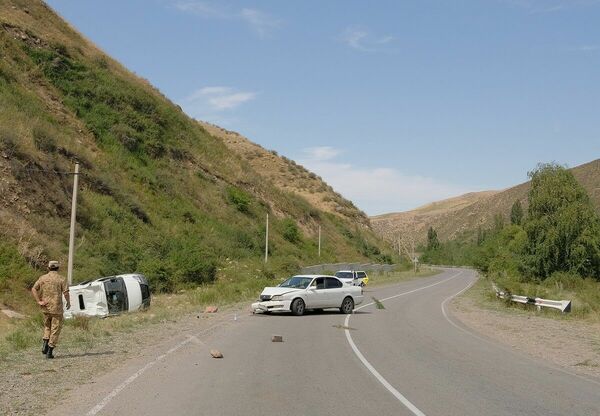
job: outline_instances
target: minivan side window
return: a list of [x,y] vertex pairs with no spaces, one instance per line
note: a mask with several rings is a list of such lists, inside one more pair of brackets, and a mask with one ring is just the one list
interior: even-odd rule
[[357,278],[362,278],[366,277],[366,273],[364,272],[358,272],[357,274]]

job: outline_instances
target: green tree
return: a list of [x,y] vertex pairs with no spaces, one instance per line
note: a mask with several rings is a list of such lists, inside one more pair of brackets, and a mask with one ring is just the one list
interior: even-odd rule
[[521,225],[523,221],[523,216],[524,214],[522,206],[520,200],[516,200],[512,206],[510,215],[511,223],[511,224],[516,225]]
[[527,234],[526,255],[526,263],[530,273],[539,278],[544,279],[558,271],[573,272],[583,276],[591,276],[600,280],[600,220],[585,190],[576,180],[570,171],[558,164],[540,164],[535,170],[529,173],[531,180],[531,188],[529,194],[529,202],[528,217],[525,223],[525,230]]
[[440,243],[438,239],[437,233],[433,227],[428,228],[427,243],[427,249],[428,251],[437,249],[440,247]]
[[496,233],[501,232],[505,225],[505,220],[503,215],[500,213],[494,215],[494,229],[493,229]]

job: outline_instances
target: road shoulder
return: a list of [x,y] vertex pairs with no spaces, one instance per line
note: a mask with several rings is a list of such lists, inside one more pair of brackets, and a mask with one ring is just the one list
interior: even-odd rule
[[488,308],[468,293],[454,299],[450,308],[452,315],[475,332],[513,348],[530,356],[548,361],[571,372],[595,377],[600,379],[600,323],[567,319],[554,319],[538,315],[535,311],[519,311]]

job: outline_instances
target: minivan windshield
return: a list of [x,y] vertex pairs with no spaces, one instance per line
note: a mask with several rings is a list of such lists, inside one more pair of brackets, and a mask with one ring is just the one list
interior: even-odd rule
[[288,279],[279,285],[281,287],[297,288],[302,289],[306,289],[310,283],[313,279],[314,278],[309,277],[295,276]]
[[341,279],[354,279],[353,272],[337,272],[336,271],[335,276]]

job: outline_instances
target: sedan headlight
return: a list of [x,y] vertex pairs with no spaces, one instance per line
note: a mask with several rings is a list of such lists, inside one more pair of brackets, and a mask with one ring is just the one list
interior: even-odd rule
[[283,299],[283,295],[276,295],[271,297],[271,301],[282,301]]

